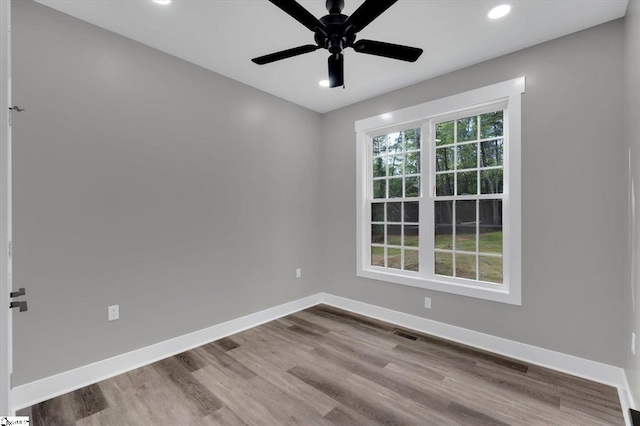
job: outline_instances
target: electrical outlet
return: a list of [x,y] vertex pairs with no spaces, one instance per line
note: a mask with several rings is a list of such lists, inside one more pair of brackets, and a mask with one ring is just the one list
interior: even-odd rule
[[119,305],[113,305],[108,307],[108,321],[111,321],[119,319]]
[[299,269],[296,269],[296,278],[301,278],[301,268],[297,268]]
[[635,356],[636,350],[636,337],[635,333],[632,333],[631,338],[631,351]]
[[425,308],[430,309],[431,309],[431,299],[426,297],[425,298]]

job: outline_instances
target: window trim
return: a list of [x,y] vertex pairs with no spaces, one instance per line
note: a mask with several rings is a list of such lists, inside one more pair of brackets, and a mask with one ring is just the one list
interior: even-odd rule
[[[521,96],[525,91],[525,76],[387,113],[355,121],[357,162],[356,166],[357,196],[357,276],[394,283],[516,305],[522,305],[521,290]],[[372,134],[395,129],[421,126],[422,178],[420,200],[420,223],[429,223],[432,207],[425,203],[433,204],[430,194],[425,193],[432,185],[432,166],[426,162],[432,162],[431,129],[434,121],[466,112],[481,111],[486,108],[503,107],[507,112],[504,129],[508,145],[504,159],[505,178],[503,196],[505,219],[503,223],[505,237],[503,253],[504,259],[504,270],[508,272],[508,282],[499,287],[471,281],[467,284],[464,279],[438,276],[425,276],[425,272],[395,271],[370,265],[370,247],[366,244],[369,239],[370,209],[368,205],[369,152],[368,148]],[[427,250],[432,244],[425,233],[420,232],[420,261],[433,255]]]

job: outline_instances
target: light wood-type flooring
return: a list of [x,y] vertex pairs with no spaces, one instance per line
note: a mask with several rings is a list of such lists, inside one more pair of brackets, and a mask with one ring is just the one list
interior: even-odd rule
[[110,425],[320,425],[624,425],[617,389],[408,330],[326,306],[319,305],[67,394],[22,410],[19,414],[31,416],[31,425]]

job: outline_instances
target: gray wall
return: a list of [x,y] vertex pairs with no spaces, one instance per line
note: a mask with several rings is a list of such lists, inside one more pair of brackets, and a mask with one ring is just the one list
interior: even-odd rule
[[625,19],[625,95],[624,99],[625,107],[625,141],[628,145],[625,150],[629,157],[630,177],[628,210],[629,216],[629,250],[625,291],[624,296],[624,309],[622,351],[624,355],[624,365],[632,394],[635,400],[639,402],[640,394],[640,352],[636,351],[636,356],[632,355],[630,348],[630,333],[635,332],[638,338],[637,347],[640,351],[640,302],[638,298],[640,294],[640,144],[640,138],[637,128],[637,123],[640,113],[640,1],[630,0]]
[[[321,176],[323,281],[327,292],[482,332],[617,366],[621,365],[621,310],[625,236],[626,158],[622,136],[623,96],[622,70],[623,58],[623,20],[619,20],[455,72],[323,115],[323,143]],[[355,146],[354,121],[364,118],[516,77],[527,77],[526,92],[523,96],[522,189],[523,306],[519,307],[359,278],[355,276],[356,244]],[[424,295],[432,298],[432,310],[424,309]]]
[[[18,385],[319,292],[318,232],[318,163],[321,122],[320,115],[30,1],[13,0],[13,100],[28,111],[14,115],[14,287],[26,286],[30,312],[14,315],[14,384]],[[107,305],[120,304],[120,321],[107,322]],[[303,268],[303,278],[295,279],[296,267]]]
[[[30,312],[15,316],[15,381],[18,385],[322,291],[614,365],[621,365],[623,280],[625,252],[626,146],[623,137],[623,20],[616,21],[384,95],[322,116],[27,0],[13,0],[14,102],[28,109],[14,120],[14,285],[28,287]],[[523,97],[523,307],[519,307],[363,279],[355,277],[355,137],[353,126],[356,120],[519,76],[527,76],[527,92]],[[106,306],[120,303],[121,320],[106,322]],[[433,309],[424,310],[422,296],[433,298]],[[296,281],[293,269],[303,267],[303,278]]]

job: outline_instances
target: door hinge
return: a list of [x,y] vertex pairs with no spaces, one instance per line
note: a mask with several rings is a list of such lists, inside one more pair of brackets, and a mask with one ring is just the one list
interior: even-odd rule
[[9,241],[8,244],[8,257],[12,258],[12,241]]
[[9,376],[9,389],[13,389],[13,373],[10,373]]

